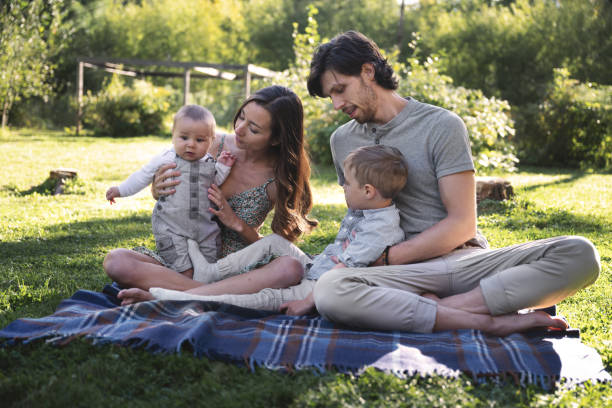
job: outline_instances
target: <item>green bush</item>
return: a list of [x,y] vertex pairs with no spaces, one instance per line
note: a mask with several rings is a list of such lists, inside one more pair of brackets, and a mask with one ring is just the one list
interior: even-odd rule
[[306,80],[309,74],[311,58],[317,45],[328,40],[319,36],[318,29],[318,24],[315,18],[318,11],[313,5],[308,7],[308,23],[303,33],[298,33],[298,24],[294,22],[294,32],[293,30],[295,60],[291,63],[289,68],[273,78],[266,80],[267,84],[278,84],[288,87],[298,95],[303,103],[305,135],[312,160],[317,163],[326,164],[332,164],[332,158],[329,143],[330,136],[336,128],[348,120],[347,116],[339,112],[334,111],[330,104],[329,100],[310,96],[307,89]]
[[167,120],[172,114],[170,110],[176,93],[168,88],[157,87],[145,81],[135,79],[131,87],[126,86],[118,76],[113,76],[100,92],[94,95],[89,91],[85,99],[83,121],[85,127],[90,129],[97,135],[107,135],[121,137],[163,133],[168,131]]
[[607,170],[612,169],[612,87],[589,83],[582,83],[570,78],[568,69],[555,69],[554,79],[543,102],[538,105],[532,104],[518,111],[517,120],[520,131],[517,140],[520,156],[525,162],[546,165],[560,165],[578,168],[595,168]]
[[612,17],[612,3],[608,0],[494,0],[466,0],[462,1],[435,1],[421,2],[422,6],[407,16],[406,28],[418,32],[423,36],[420,46],[428,56],[432,53],[444,56],[442,71],[453,78],[455,83],[472,89],[480,89],[488,96],[497,96],[509,101],[514,106],[540,102],[547,84],[553,80],[553,68],[564,65],[569,69],[573,77],[584,82],[589,81],[612,85]]
[[408,65],[396,64],[395,69],[400,75],[400,85],[398,92],[402,95],[411,96],[420,101],[445,108],[459,115],[465,123],[468,131],[475,165],[478,170],[499,170],[508,172],[515,171],[518,160],[514,153],[514,149],[510,141],[515,132],[513,122],[510,116],[510,106],[507,101],[494,98],[487,98],[481,91],[454,86],[451,78],[440,73],[438,69],[439,59],[434,57],[421,63],[415,58],[408,59]]
[[[400,80],[400,87],[398,91],[401,95],[414,97],[418,100],[446,108],[455,112],[465,121],[470,137],[476,167],[480,169],[499,169],[505,171],[513,171],[518,161],[508,140],[514,133],[513,123],[509,116],[510,107],[506,101],[485,97],[482,92],[453,86],[451,78],[438,73],[438,60],[432,58],[422,64],[415,59],[408,59],[409,66],[396,62],[392,64]],[[317,10],[311,6],[307,26],[303,34],[297,33],[297,23],[294,27],[294,50],[296,59],[289,69],[270,81],[287,86],[296,92],[304,103],[306,135],[313,160],[319,163],[331,163],[331,154],[329,146],[329,139],[332,132],[348,120],[348,116],[333,110],[329,100],[310,97],[307,92],[305,79],[308,75],[311,57],[317,45],[328,40],[320,38],[315,17]],[[387,53],[389,61],[394,61],[398,53]]]

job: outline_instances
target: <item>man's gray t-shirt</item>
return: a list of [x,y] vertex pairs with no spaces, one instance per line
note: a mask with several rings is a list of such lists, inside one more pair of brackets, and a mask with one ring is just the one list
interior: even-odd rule
[[[469,141],[465,125],[459,116],[445,109],[407,98],[407,103],[403,110],[389,122],[382,125],[371,123],[360,124],[353,120],[339,127],[331,136],[331,150],[338,177],[338,182],[342,185],[344,181],[343,161],[348,154],[359,147],[377,144],[389,145],[398,148],[404,156],[408,167],[408,178],[405,188],[393,199],[400,211],[400,223],[407,240],[440,221],[448,215],[439,193],[438,178],[465,171],[474,171]],[[487,246],[486,240],[479,232],[472,243],[483,247]]]

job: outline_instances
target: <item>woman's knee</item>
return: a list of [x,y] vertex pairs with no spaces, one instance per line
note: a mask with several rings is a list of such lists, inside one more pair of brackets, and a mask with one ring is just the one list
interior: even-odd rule
[[103,267],[108,276],[115,281],[124,281],[130,270],[129,263],[130,265],[130,251],[123,248],[118,248],[110,251],[106,256],[103,262]]

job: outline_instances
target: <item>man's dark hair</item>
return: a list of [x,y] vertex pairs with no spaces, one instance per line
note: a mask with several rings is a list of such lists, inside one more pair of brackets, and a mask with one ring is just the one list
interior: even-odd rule
[[311,61],[310,72],[307,82],[308,92],[313,96],[323,97],[321,78],[325,71],[332,70],[344,75],[355,76],[359,75],[364,63],[371,63],[375,70],[375,80],[381,87],[392,90],[398,89],[398,82],[392,68],[382,55],[377,45],[363,34],[355,31],[348,31],[338,35],[328,42],[320,45],[316,50]]

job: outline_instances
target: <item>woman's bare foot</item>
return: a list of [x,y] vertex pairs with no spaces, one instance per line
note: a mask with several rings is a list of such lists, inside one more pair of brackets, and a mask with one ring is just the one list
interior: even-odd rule
[[123,306],[128,305],[139,302],[153,300],[155,299],[149,292],[138,288],[131,288],[129,289],[123,289],[117,294],[117,298],[121,300],[121,305]]

